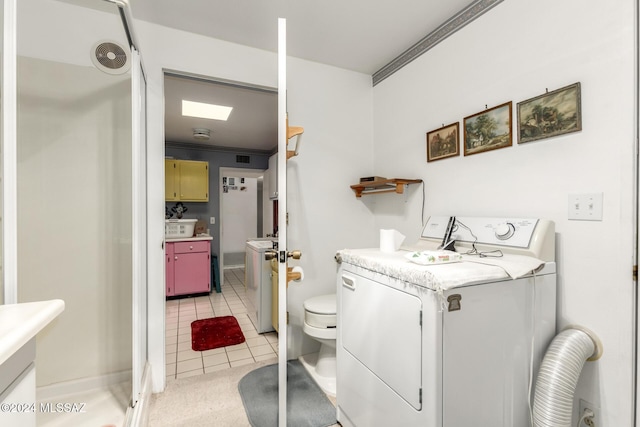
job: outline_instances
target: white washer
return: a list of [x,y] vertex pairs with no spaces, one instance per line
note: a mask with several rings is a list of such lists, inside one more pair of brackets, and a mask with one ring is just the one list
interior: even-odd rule
[[270,238],[263,239],[254,239],[246,241],[245,278],[245,283],[247,298],[247,313],[258,333],[262,333],[274,331],[272,324],[271,313],[272,296],[271,281],[271,269],[270,262],[265,260],[264,255],[265,251],[273,248],[274,239]]
[[[449,219],[431,217],[417,246],[393,253],[381,253],[378,249],[346,250],[337,253],[341,261],[337,279],[338,336],[337,341],[337,420],[344,426],[372,427],[393,425],[458,427],[470,425],[487,426],[529,426],[529,391],[530,373],[535,377],[546,348],[555,334],[556,280],[553,222],[532,219],[458,218],[458,225],[453,234],[458,252],[463,253],[475,247],[480,251],[501,250],[504,257],[475,259],[467,255],[462,262],[427,266],[411,263],[405,257],[407,250],[437,249]],[[509,262],[517,264],[524,259],[513,255],[539,258],[545,263],[537,273],[513,279],[500,267],[473,262]],[[459,224],[469,226],[473,235]]]

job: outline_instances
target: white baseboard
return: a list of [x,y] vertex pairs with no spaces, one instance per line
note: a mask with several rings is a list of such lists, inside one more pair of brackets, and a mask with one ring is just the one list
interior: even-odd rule
[[69,381],[57,383],[36,388],[36,395],[37,401],[42,401],[67,395],[82,393],[91,390],[106,388],[113,385],[125,382],[131,382],[132,374],[131,370],[121,372]]

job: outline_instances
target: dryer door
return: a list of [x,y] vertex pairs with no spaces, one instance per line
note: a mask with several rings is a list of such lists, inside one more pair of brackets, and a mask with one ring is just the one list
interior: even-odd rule
[[417,297],[356,274],[351,273],[342,275],[341,297],[342,301],[342,346],[371,372],[383,381],[415,409],[421,410],[422,347],[421,342],[421,319],[422,301]]

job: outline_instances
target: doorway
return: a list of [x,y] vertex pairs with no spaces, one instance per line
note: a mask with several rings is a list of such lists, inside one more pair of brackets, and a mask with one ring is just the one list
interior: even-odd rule
[[226,268],[243,267],[245,262],[245,242],[250,239],[270,237],[273,233],[273,221],[272,202],[269,198],[269,187],[265,180],[266,170],[258,170],[239,168],[219,168],[219,182],[223,183],[219,201],[220,209],[220,264],[221,276]]
[[[187,209],[183,217],[201,220],[211,238],[211,254],[217,256],[221,293],[216,293],[213,282],[211,294],[165,300],[165,331],[166,341],[165,360],[167,382],[174,379],[211,372],[277,357],[277,335],[263,336],[257,334],[246,314],[244,287],[244,240],[271,232],[270,228],[260,231],[265,217],[262,209],[258,212],[258,195],[262,195],[262,202],[270,200],[257,191],[268,165],[269,156],[277,149],[277,92],[273,89],[191,75],[168,70],[165,74],[165,157],[208,162],[209,178],[209,192],[207,201],[182,203]],[[246,339],[244,344],[195,353],[190,346],[190,323],[195,319],[231,315],[236,317]],[[250,234],[225,245],[223,228],[228,221],[223,213],[225,177],[234,178],[232,191],[227,180],[227,195],[246,196],[251,192],[255,196]],[[181,105],[182,100],[234,107],[227,121],[182,116]],[[209,139],[194,139],[194,129],[208,129]],[[176,202],[165,202],[165,210],[173,208]]]

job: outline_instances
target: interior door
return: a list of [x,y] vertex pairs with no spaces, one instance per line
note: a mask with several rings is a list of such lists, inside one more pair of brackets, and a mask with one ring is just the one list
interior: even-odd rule
[[287,210],[287,179],[286,167],[287,163],[286,154],[287,149],[286,102],[286,20],[281,18],[278,21],[278,172],[278,245],[279,251],[278,284],[278,323],[279,327],[278,336],[278,374],[279,396],[278,427],[287,427],[287,411],[287,342],[288,336],[287,313],[287,226],[286,222]]
[[[635,418],[635,425],[640,427],[640,357],[638,347],[640,344],[640,292],[638,292],[638,271],[640,244],[640,237],[638,232],[640,228],[640,167],[636,155],[635,172],[636,179],[635,188],[635,205],[636,243],[634,253],[634,260],[635,302],[634,306],[635,316],[635,394],[634,402]],[[636,82],[635,91],[636,106],[635,129],[634,141],[638,144],[640,140],[640,63],[638,59],[640,55],[640,9],[636,6],[635,33],[636,41],[635,45],[637,50],[636,54],[635,75]],[[640,149],[637,145],[636,149]]]
[[[640,427],[640,356],[638,348],[640,344],[640,292],[638,292],[638,266],[640,258],[640,237],[639,233],[640,227],[640,166],[637,155],[634,167],[636,180],[635,185],[635,212],[634,212],[636,243],[634,250],[634,279],[635,299],[634,303],[635,327],[635,394],[634,399],[635,425]],[[637,143],[640,141],[640,63],[638,59],[640,55],[640,10],[637,6],[635,10],[636,15],[635,20],[635,39],[636,52],[635,75],[636,82],[635,91],[636,106],[635,117],[634,141],[636,141],[636,154],[640,148]]]

